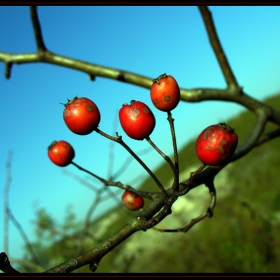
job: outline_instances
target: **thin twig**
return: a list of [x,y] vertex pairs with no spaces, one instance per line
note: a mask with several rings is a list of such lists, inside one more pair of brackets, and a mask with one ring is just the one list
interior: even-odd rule
[[33,26],[33,29],[37,45],[38,51],[42,51],[41,52],[48,50],[47,49],[44,42],[42,33],[41,28],[38,17],[37,11],[37,7],[35,6],[30,6],[30,10],[31,18]]
[[4,250],[8,255],[9,253],[9,192],[11,184],[12,179],[11,172],[11,165],[13,154],[13,152],[9,150],[8,157],[6,164],[6,183],[4,189],[4,241]]
[[16,219],[12,213],[10,209],[9,210],[9,216],[11,220],[14,224],[18,230],[22,237],[25,242],[27,248],[29,252],[33,257],[33,259],[36,265],[40,265],[41,267],[41,264],[35,253],[31,244],[29,240],[27,235],[23,229],[21,225]]
[[113,137],[107,134],[100,130],[101,129],[96,128],[95,131],[101,135],[109,139],[118,143],[124,147],[141,165],[148,173],[153,179],[159,187],[166,198],[168,198],[168,195],[161,183],[155,175],[141,159],[126,145],[121,136],[115,137]]
[[174,123],[174,118],[173,120],[171,112],[167,112],[168,116],[167,120],[169,121],[171,133],[173,146],[174,160],[175,167],[174,172],[174,182],[172,188],[176,191],[178,192],[179,190],[179,161],[177,145],[176,138]]
[[[120,176],[129,166],[129,165],[132,161],[134,159],[130,157],[128,158],[127,158],[118,170],[113,174],[111,179],[113,180],[114,178],[114,180]],[[152,150],[151,147],[147,147],[149,148],[146,148],[137,152],[137,154],[138,156],[146,154]]]
[[279,128],[275,130],[266,134],[261,137],[260,138],[258,142],[256,143],[255,147],[259,146],[263,144],[268,141],[280,136],[280,128]]
[[[127,191],[132,192],[137,195],[150,199],[152,199],[154,194],[155,193],[137,190],[128,185],[122,184],[122,183],[118,181],[116,182],[112,181],[108,181],[104,179],[85,169],[72,161],[71,163],[75,166],[80,170],[85,172],[101,181],[106,186],[115,186]],[[114,196],[114,192],[113,194],[110,189],[106,188],[106,191],[110,194]],[[95,192],[97,190],[91,187]]]
[[170,166],[174,173],[175,173],[175,166],[171,160],[170,157],[169,157],[161,151],[155,143],[151,140],[149,136],[147,137],[146,138],[146,139],[151,146],[159,153]]
[[233,87],[238,88],[238,84],[227,59],[218,37],[217,33],[212,17],[211,13],[208,8],[207,6],[199,6],[199,10],[203,19],[208,35],[210,43],[212,47],[218,61],[221,69],[222,71],[228,87]]
[[94,177],[106,185],[109,185],[113,182],[110,182],[103,178],[85,169],[74,162],[72,160],[71,164],[78,168],[80,170],[85,172]]
[[154,230],[162,232],[182,232],[186,233],[187,232],[196,224],[204,219],[204,218],[209,217],[209,218],[213,217],[213,213],[216,203],[216,192],[213,181],[208,181],[206,184],[207,188],[208,187],[211,199],[210,204],[210,205],[205,212],[196,218],[192,219],[190,223],[186,226],[182,228],[172,229],[164,229],[153,227]]

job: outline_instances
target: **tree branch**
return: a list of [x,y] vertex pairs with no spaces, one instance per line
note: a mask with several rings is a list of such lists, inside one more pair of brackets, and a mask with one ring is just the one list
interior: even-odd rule
[[47,51],[47,49],[44,42],[42,33],[41,28],[38,17],[37,11],[37,7],[35,6],[30,6],[30,10],[31,18],[33,26],[34,33],[37,45],[38,50],[39,54],[41,52]]
[[228,88],[234,88],[235,90],[239,88],[238,84],[227,59],[217,34],[212,17],[211,13],[208,8],[207,6],[199,6],[199,10],[200,12],[206,28],[210,43],[213,49],[219,64],[222,71],[227,84]]

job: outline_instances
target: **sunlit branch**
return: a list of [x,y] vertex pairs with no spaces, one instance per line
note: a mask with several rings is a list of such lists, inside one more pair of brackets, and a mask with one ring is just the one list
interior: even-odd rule
[[280,124],[280,111],[258,100],[257,100],[250,96],[244,93],[240,96],[233,94],[231,90],[225,89],[224,90],[220,89],[197,88],[196,89],[186,90],[182,89],[181,94],[181,100],[188,102],[196,102],[213,100],[225,102],[226,101],[233,102],[242,106],[255,113],[260,110],[266,110],[268,114],[268,120],[276,124]]
[[[62,66],[84,72],[90,75],[103,77],[136,85],[148,89],[151,87],[153,79],[137,74],[131,72],[103,66],[97,65],[63,56],[57,55],[48,51],[46,51],[43,56],[38,55],[38,53],[24,54],[13,54],[2,52],[0,52],[0,60],[11,67],[13,63],[16,64],[40,62],[44,62],[57,65]],[[241,95],[236,94],[232,89],[220,89],[202,88],[190,89],[180,88],[181,97],[181,101],[192,102],[197,102],[211,100],[216,100],[233,102],[241,105],[254,112],[263,107],[267,108],[271,112],[268,120],[280,125],[280,112],[277,110],[263,103],[244,93]]]

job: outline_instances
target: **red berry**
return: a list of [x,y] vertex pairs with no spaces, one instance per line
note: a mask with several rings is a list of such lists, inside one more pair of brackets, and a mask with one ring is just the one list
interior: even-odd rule
[[163,111],[167,112],[173,110],[178,104],[180,100],[180,90],[176,80],[171,76],[169,75],[163,74],[158,77],[158,78],[153,80],[153,83],[151,87],[150,92],[151,99],[155,107],[160,110]]
[[95,103],[89,99],[84,97],[80,98],[76,97],[66,103],[63,113],[63,117],[65,122],[68,127],[73,133],[81,135],[85,135],[89,134],[96,129],[99,124],[101,118],[99,110]]
[[156,121],[154,116],[152,112],[146,104],[142,102],[133,100],[130,105],[125,103],[119,111],[119,117],[121,125],[126,134],[130,137],[137,140],[142,140],[147,137],[151,134],[155,126]]
[[134,211],[141,209],[144,205],[144,201],[142,197],[126,191],[122,196],[122,201],[124,206],[128,209]]
[[65,166],[69,165],[72,161],[75,155],[75,152],[73,148],[68,142],[62,140],[60,141],[53,141],[49,147],[48,148],[48,155],[51,161],[55,164],[62,167]]
[[226,162],[233,154],[237,146],[238,140],[238,136],[231,127],[223,123],[216,125],[212,125],[203,130],[197,139],[195,147],[196,153],[201,162],[207,165],[217,166],[222,164]]

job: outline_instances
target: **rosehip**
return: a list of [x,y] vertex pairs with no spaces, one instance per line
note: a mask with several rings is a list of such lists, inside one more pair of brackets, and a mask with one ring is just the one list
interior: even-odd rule
[[121,125],[126,134],[130,137],[136,140],[142,140],[147,137],[151,134],[155,126],[156,121],[154,116],[152,112],[146,104],[142,102],[133,100],[130,105],[125,103],[119,111],[119,117]]
[[171,76],[170,75],[162,74],[157,78],[153,80],[153,83],[151,87],[150,92],[151,99],[155,107],[160,110],[163,111],[167,112],[173,110],[178,104],[180,100],[180,90],[176,80]]
[[134,211],[141,209],[144,205],[144,201],[142,197],[126,191],[122,196],[122,201],[124,206],[128,209]]
[[81,135],[85,135],[89,134],[96,129],[99,124],[101,118],[99,110],[95,103],[89,99],[84,97],[80,98],[76,97],[68,101],[68,103],[64,104],[65,106],[63,113],[63,117],[65,122],[67,126],[73,133]]
[[72,161],[75,155],[75,152],[73,148],[68,142],[62,140],[60,141],[53,141],[48,148],[48,155],[51,161],[55,164],[62,167],[69,165]]
[[233,154],[237,146],[238,140],[238,136],[231,127],[224,123],[221,123],[217,125],[212,125],[203,130],[197,139],[195,147],[196,153],[201,162],[207,165],[217,166],[222,164],[226,162]]

